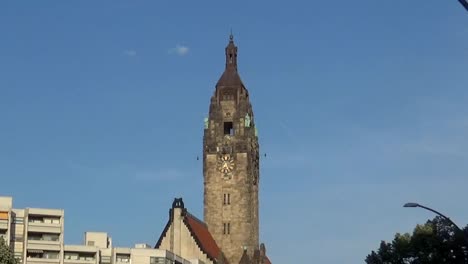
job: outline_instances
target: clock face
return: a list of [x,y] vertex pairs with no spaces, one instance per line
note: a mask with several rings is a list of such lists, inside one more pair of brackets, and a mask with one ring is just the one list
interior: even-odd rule
[[234,160],[232,156],[228,154],[221,154],[218,161],[218,170],[226,176],[227,176],[231,173],[234,168]]

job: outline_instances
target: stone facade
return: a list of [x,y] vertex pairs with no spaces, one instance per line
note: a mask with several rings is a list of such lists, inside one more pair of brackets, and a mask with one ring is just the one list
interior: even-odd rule
[[259,202],[258,198],[259,184],[259,147],[253,112],[248,91],[242,82],[237,71],[237,49],[231,36],[226,51],[226,68],[218,82],[210,103],[209,116],[205,123],[203,146],[204,150],[203,162],[204,178],[204,219],[210,232],[230,263],[238,263],[246,250],[248,256],[253,257],[254,253],[259,247]]
[[198,259],[207,264],[212,264],[214,263],[210,258],[200,247],[200,246],[195,239],[193,232],[186,223],[187,212],[183,205],[182,199],[178,200],[175,201],[181,204],[174,206],[170,211],[170,219],[167,226],[163,232],[155,248],[166,250],[174,253],[175,254],[191,260],[194,259]]

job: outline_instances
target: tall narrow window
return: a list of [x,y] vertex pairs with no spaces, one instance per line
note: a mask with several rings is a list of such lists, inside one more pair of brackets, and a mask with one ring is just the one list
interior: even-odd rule
[[230,234],[230,224],[229,222],[227,223],[223,223],[223,234],[226,235]]
[[223,205],[229,205],[231,204],[230,193],[227,193],[223,194]]

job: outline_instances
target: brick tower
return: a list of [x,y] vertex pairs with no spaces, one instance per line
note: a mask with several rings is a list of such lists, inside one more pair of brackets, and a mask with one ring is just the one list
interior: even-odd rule
[[255,250],[259,249],[259,202],[258,198],[259,186],[259,147],[253,112],[249,98],[249,94],[238,73],[237,66],[237,50],[231,34],[229,42],[225,50],[226,61],[225,70],[218,82],[210,103],[209,116],[205,121],[203,145],[204,195],[204,219],[210,232],[230,263],[234,264],[239,263],[245,249],[248,255],[253,256]]

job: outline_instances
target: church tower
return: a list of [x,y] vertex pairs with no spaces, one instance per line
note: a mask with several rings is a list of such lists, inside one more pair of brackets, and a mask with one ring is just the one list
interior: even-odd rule
[[231,33],[229,42],[225,50],[226,63],[224,72],[217,83],[215,91],[211,99],[209,111],[209,116],[205,121],[203,145],[204,195],[204,218],[209,230],[230,264],[238,264],[245,250],[251,257],[259,247],[259,201],[258,197],[259,187],[259,147],[253,112],[249,98],[249,94],[238,73],[237,64],[237,50]]

